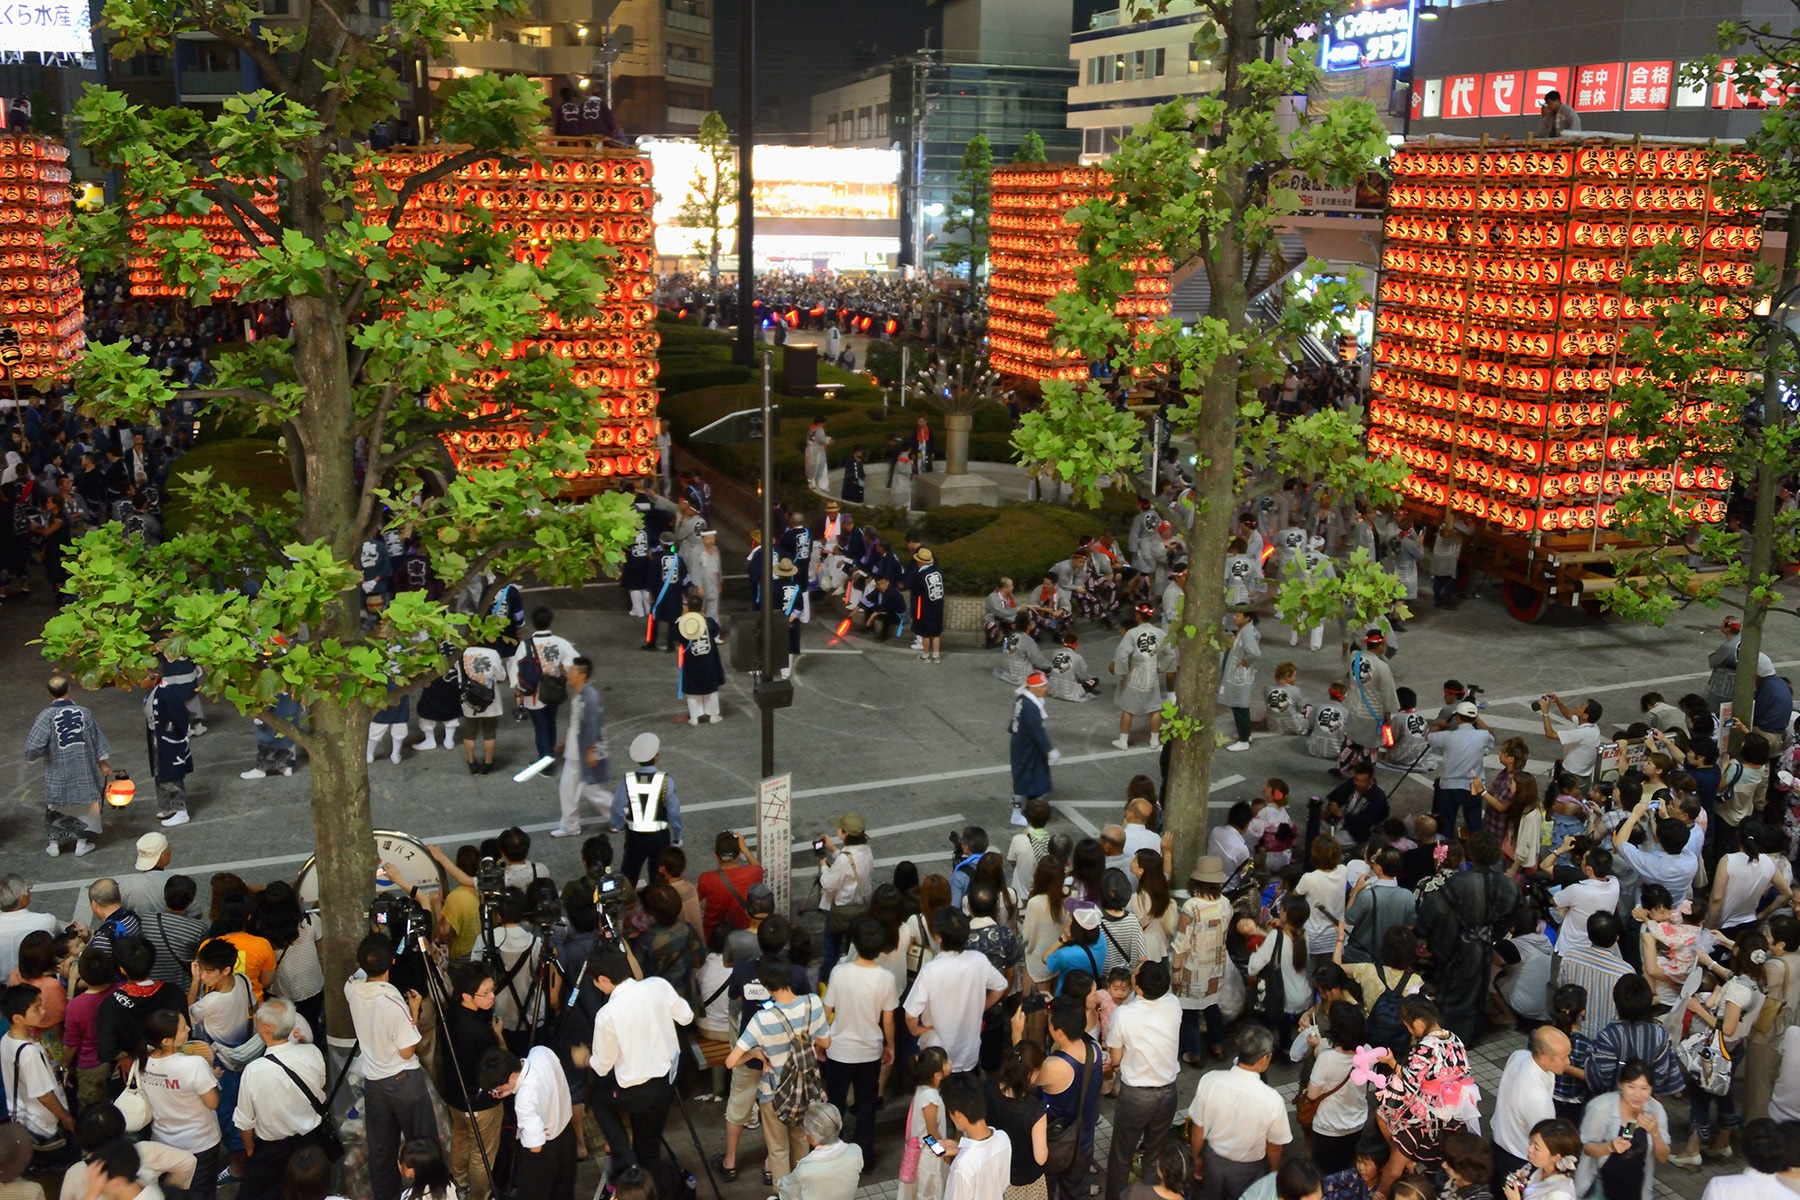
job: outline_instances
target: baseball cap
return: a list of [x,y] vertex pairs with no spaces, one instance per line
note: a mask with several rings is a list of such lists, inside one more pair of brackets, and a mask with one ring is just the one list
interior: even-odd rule
[[767,917],[775,912],[775,898],[771,888],[766,883],[758,882],[749,888],[744,899],[744,907],[747,914],[752,917]]
[[1464,701],[1456,705],[1454,712],[1458,717],[1475,718],[1479,716],[1479,710],[1474,702]]
[[835,821],[835,826],[846,835],[861,836],[866,834],[866,827],[864,819],[860,814],[853,812],[847,812]]
[[136,843],[136,853],[135,868],[141,871],[154,869],[169,846],[167,838],[159,832],[150,832],[141,836]]

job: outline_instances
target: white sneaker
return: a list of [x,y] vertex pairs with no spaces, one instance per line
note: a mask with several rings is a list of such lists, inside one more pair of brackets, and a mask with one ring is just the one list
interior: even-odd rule
[[1019,826],[1027,826],[1028,823],[1022,812],[1022,802],[1015,800],[1013,804],[1010,819],[1011,824]]
[[791,668],[785,667],[780,670],[780,678],[785,680],[791,678]]
[[59,857],[61,853],[60,843],[52,841],[47,844],[46,852],[49,857]]
[[95,842],[83,839],[77,841],[76,847],[74,852],[76,857],[82,857],[92,852],[97,848]]
[[164,827],[175,827],[188,823],[190,819],[189,813],[185,810],[179,810],[159,823]]
[[414,745],[414,750],[425,751],[434,750],[439,748],[434,736]]
[[1121,751],[1129,748],[1129,736],[1125,734],[1121,734],[1110,743]]
[[188,733],[190,737],[196,737],[205,735],[208,731],[208,727],[203,723],[195,723],[190,725]]
[[292,766],[282,767],[281,774],[284,776],[292,776],[294,770]]
[[240,772],[240,779],[253,780],[262,779],[267,777],[267,773],[259,767],[254,767],[246,771]]
[[1247,741],[1236,741],[1223,748],[1229,752],[1242,752],[1250,749],[1250,743]]
[[551,831],[552,838],[580,837],[582,832],[580,828],[569,830],[558,828]]

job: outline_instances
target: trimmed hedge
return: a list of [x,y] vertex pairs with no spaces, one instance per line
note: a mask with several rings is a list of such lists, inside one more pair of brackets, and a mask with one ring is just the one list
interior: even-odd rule
[[[932,546],[951,592],[984,595],[996,587],[1001,577],[1010,577],[1021,591],[1035,586],[1050,567],[1071,555],[1080,536],[1102,534],[1110,524],[1096,513],[1041,503],[1020,503],[982,511],[996,517],[962,538]],[[954,515],[967,511],[959,507],[943,511]]]

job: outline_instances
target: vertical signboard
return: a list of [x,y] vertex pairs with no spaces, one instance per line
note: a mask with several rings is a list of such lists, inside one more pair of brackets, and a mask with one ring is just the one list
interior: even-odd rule
[[791,915],[790,903],[792,868],[791,837],[791,772],[759,781],[756,803],[756,823],[757,843],[766,881],[774,895],[775,911],[784,915]]

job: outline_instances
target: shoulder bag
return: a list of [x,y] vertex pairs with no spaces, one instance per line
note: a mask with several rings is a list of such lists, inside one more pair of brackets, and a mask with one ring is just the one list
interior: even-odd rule
[[[848,934],[856,920],[864,915],[868,906],[863,903],[852,902],[847,904],[835,904],[830,911],[828,919],[828,932],[841,937]],[[849,859],[858,892],[861,886],[860,868],[852,848],[847,846],[843,852]]]
[[[113,1102],[124,1118],[124,1127],[129,1134],[139,1132],[151,1124],[153,1114],[139,1084],[139,1064],[134,1061],[124,1089]],[[15,1063],[15,1080],[18,1074]]]
[[1337,1085],[1315,1098],[1309,1096],[1304,1085],[1296,1096],[1296,1111],[1299,1124],[1308,1131],[1312,1130],[1319,1109],[1323,1103],[1347,1084],[1351,1075],[1348,1071]]
[[1088,1090],[1093,1070],[1099,1055],[1099,1049],[1084,1037],[1083,1044],[1087,1057],[1072,1086],[1076,1089],[1078,1103],[1074,1115],[1068,1120],[1047,1122],[1047,1155],[1044,1167],[1045,1174],[1054,1178],[1065,1172],[1073,1165],[1080,1148],[1086,1123]]
[[[303,1095],[320,1119],[318,1144],[330,1161],[335,1162],[343,1157],[345,1150],[330,1113],[330,1101],[336,1090],[335,1084],[323,1100],[316,1097],[294,1071],[273,1054],[267,1054],[265,1058],[283,1071]],[[348,1061],[344,1073],[339,1076],[339,1085],[348,1071]]]

